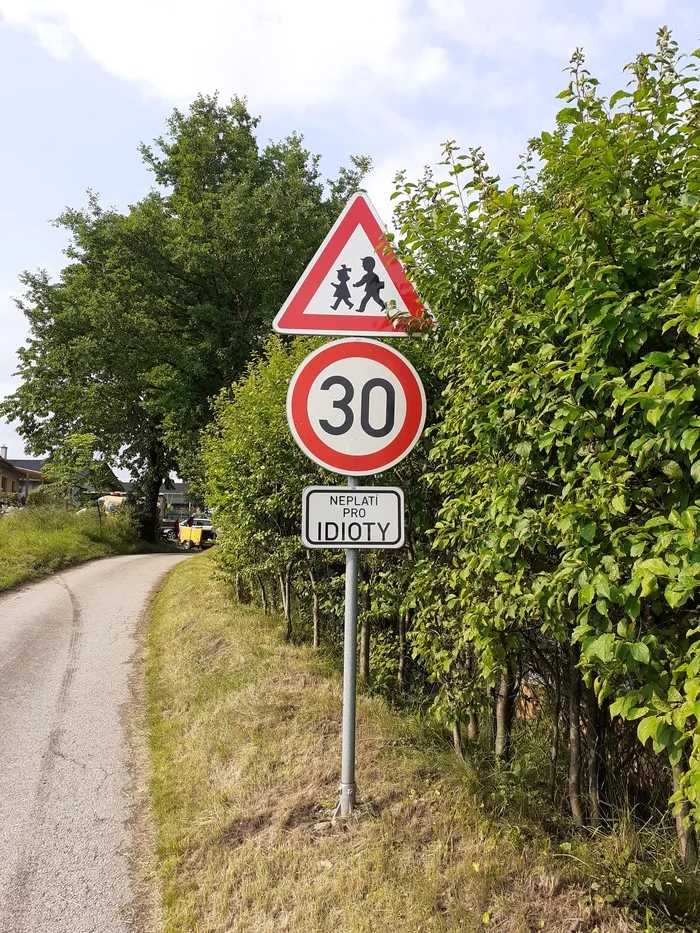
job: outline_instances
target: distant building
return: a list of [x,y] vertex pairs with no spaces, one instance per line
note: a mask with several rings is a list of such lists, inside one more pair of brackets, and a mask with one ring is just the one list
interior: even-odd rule
[[0,449],[0,496],[21,495],[22,484],[25,478],[23,472],[16,467],[6,458],[7,448],[4,447]]
[[[40,459],[7,459],[7,447],[0,447],[0,459],[13,468],[17,485],[17,489],[11,489],[12,481],[8,473],[6,481],[8,485],[7,491],[2,487],[2,492],[17,492],[21,501],[26,501],[26,497],[41,486],[52,482],[52,477],[43,473],[43,469],[47,461]],[[83,496],[94,497],[113,491],[118,491],[123,489],[122,485],[112,470],[104,464],[98,477],[87,483],[88,471],[76,474],[71,492],[71,498],[77,503]]]
[[[185,509],[190,510],[191,505],[188,492],[188,484],[184,482],[174,482],[172,490],[162,486],[159,492],[159,500],[165,503],[167,508],[173,508],[181,510]],[[136,483],[130,482],[123,482],[122,486],[127,493],[133,491]]]
[[188,484],[184,482],[173,483],[173,489],[167,489],[163,486],[160,491],[160,495],[165,499],[167,505],[173,507],[189,507],[188,488]]
[[22,475],[21,487],[19,491],[20,498],[26,500],[27,495],[43,485],[50,482],[50,478],[43,475],[41,471],[45,461],[37,459],[13,459],[9,461]]

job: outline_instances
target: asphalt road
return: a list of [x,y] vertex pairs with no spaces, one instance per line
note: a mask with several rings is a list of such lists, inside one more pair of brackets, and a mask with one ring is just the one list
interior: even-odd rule
[[135,930],[129,872],[132,845],[129,755],[123,723],[124,704],[128,703],[131,660],[137,647],[135,632],[149,592],[162,575],[183,557],[172,553],[109,558],[80,566],[0,597],[0,933],[131,933]]

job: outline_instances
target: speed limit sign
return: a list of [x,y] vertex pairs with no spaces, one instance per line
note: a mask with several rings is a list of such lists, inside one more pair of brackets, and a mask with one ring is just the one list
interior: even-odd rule
[[401,354],[384,344],[371,340],[352,338],[328,343],[310,354],[299,367],[292,378],[287,397],[287,415],[291,430],[298,445],[309,458],[332,472],[353,476],[365,476],[385,471],[405,458],[419,438],[425,422],[426,402],[423,386],[414,368]]

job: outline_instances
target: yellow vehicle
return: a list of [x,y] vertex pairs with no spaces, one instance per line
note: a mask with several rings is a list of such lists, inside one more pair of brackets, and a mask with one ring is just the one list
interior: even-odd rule
[[99,497],[97,501],[99,505],[106,514],[111,514],[118,510],[126,501],[126,494],[112,493],[110,494]]
[[211,520],[207,518],[194,518],[191,526],[185,523],[180,526],[179,542],[183,549],[188,550],[196,547],[203,548],[215,544],[216,540],[216,535]]

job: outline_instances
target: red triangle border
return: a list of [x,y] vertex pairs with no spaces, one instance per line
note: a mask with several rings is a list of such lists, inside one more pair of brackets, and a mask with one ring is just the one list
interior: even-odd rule
[[386,233],[368,198],[362,193],[357,193],[349,202],[306,269],[275,319],[273,326],[278,333],[357,336],[365,335],[384,336],[405,336],[405,327],[400,320],[396,326],[385,317],[371,316],[364,318],[355,313],[330,312],[326,315],[305,315],[304,312],[336,262],[356,228],[361,226],[374,246],[375,253],[414,318],[420,320],[424,315],[424,308],[398,260],[390,249],[386,251]]

